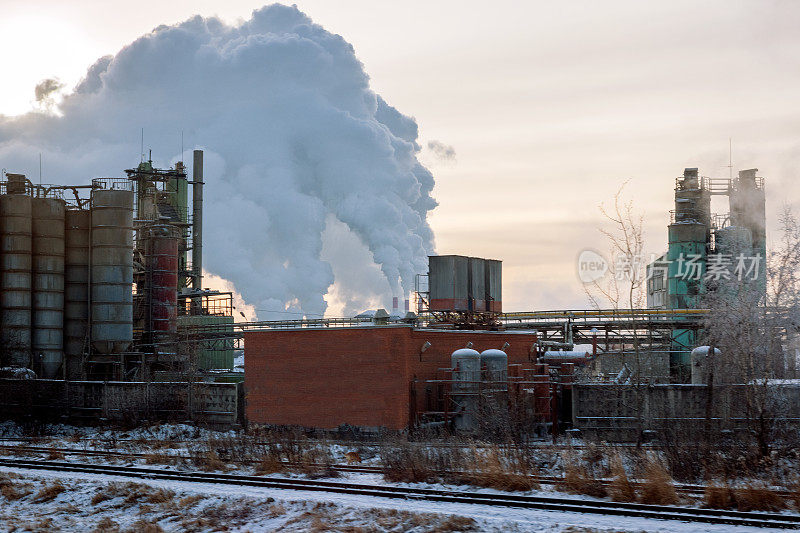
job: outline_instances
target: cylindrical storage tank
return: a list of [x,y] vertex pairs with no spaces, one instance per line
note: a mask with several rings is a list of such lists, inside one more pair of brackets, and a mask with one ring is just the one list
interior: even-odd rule
[[133,247],[133,216],[134,192],[126,190],[94,189],[92,193],[91,208],[91,332],[93,349],[102,354],[121,353],[128,349],[133,339],[132,317]]
[[8,365],[31,368],[31,313],[32,281],[31,275],[32,253],[32,214],[31,197],[20,194],[0,195],[0,290],[0,339],[8,348]]
[[[706,384],[708,377],[708,369],[707,360],[710,347],[708,346],[700,346],[692,350],[691,355],[691,384]],[[715,356],[721,356],[721,351],[715,347],[714,352]]]
[[451,355],[451,363],[453,370],[453,381],[451,395],[454,428],[458,430],[467,431],[476,429],[478,422],[478,396],[480,388],[481,367],[480,362],[480,354],[476,350],[465,348],[454,351]]
[[147,234],[148,268],[150,272],[150,325],[152,329],[154,343],[174,342],[177,334],[177,301],[179,246],[181,235],[180,229],[173,225],[159,224],[148,228]]
[[480,362],[483,372],[482,381],[489,384],[488,386],[495,390],[507,390],[508,384],[508,356],[504,351],[496,349],[489,349],[484,351],[480,355]]
[[454,351],[451,356],[451,363],[453,370],[453,391],[468,391],[473,392],[478,390],[481,377],[481,370],[480,353],[472,349],[465,348]]
[[34,357],[34,368],[44,379],[52,379],[63,375],[64,274],[65,246],[64,238],[65,226],[65,204],[63,200],[50,198],[32,198],[32,350]]
[[82,373],[82,359],[89,331],[89,277],[91,212],[87,210],[67,210],[65,217],[65,268],[64,347],[67,369],[67,378],[78,379]]

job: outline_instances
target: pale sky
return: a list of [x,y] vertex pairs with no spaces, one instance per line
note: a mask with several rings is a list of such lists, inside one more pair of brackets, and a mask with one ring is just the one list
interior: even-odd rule
[[[434,195],[440,204],[431,217],[438,252],[490,257],[504,260],[504,309],[511,310],[582,308],[588,305],[575,272],[575,259],[583,248],[606,248],[598,231],[600,202],[609,201],[623,180],[631,180],[628,191],[645,216],[648,251],[664,250],[674,180],[686,166],[699,167],[702,175],[728,176],[728,139],[732,137],[734,170],[757,167],[767,181],[768,232],[775,236],[775,215],[783,203],[797,205],[800,194],[796,171],[800,162],[800,4],[793,2],[526,2],[314,0],[295,3],[316,22],[350,42],[371,78],[373,89],[404,114],[417,118],[422,146],[433,139],[455,148],[455,162],[440,161],[428,150],[420,156],[436,176]],[[35,83],[56,76],[71,88],[98,57],[115,53],[124,45],[158,25],[178,22],[196,14],[217,15],[230,23],[247,16],[263,2],[218,0],[116,2],[85,0],[78,2],[0,0],[0,73],[0,114],[19,114],[31,108]]]

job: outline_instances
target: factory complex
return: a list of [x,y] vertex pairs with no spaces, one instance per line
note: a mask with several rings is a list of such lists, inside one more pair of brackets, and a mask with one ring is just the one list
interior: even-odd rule
[[[752,266],[767,257],[764,182],[755,169],[741,171],[736,178],[709,180],[690,167],[675,181],[675,205],[668,228],[668,251],[646,266],[646,308],[503,312],[502,261],[461,255],[430,256],[427,272],[420,272],[403,315],[396,297],[392,309],[351,317],[258,322],[234,322],[233,294],[203,288],[203,151],[194,151],[191,179],[183,163],[161,170],[144,160],[122,178],[95,178],[90,185],[37,185],[21,174],[5,173],[0,189],[0,412],[7,418],[56,418],[87,422],[146,420],[186,420],[226,427],[248,424],[378,433],[426,430],[467,433],[510,431],[547,439],[569,431],[615,440],[638,440],[653,420],[686,423],[708,414],[708,372],[702,341],[709,311],[701,306],[722,263],[734,270],[750,260],[746,273],[757,291],[766,292],[766,269]],[[781,394],[800,399],[788,383],[797,376],[792,332],[780,331],[783,349],[769,352],[771,378],[784,380]],[[750,415],[734,402],[715,401],[713,419],[735,430]],[[710,209],[713,195],[729,198],[730,213],[715,216]],[[735,396],[742,383],[729,383],[716,399]],[[234,354],[244,354],[244,372],[234,371]]]

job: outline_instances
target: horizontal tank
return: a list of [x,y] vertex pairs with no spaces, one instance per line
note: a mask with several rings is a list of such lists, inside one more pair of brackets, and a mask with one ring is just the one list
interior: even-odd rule
[[132,317],[133,313],[132,285],[133,281],[133,215],[134,195],[133,191],[94,189],[91,196],[91,332],[93,349],[102,354],[121,353],[128,349],[133,339]]
[[91,212],[87,210],[68,210],[65,215],[65,268],[64,272],[65,288],[64,323],[64,347],[67,369],[67,378],[72,379],[79,379],[82,373],[82,357],[87,346],[89,327],[89,280]]
[[31,275],[32,257],[32,206],[30,197],[22,194],[0,195],[0,288],[0,339],[8,348],[8,358],[3,364],[31,368],[31,318],[32,279]]
[[63,200],[51,198],[32,198],[32,350],[35,362],[34,366],[40,376],[46,379],[52,379],[63,375],[63,324],[64,318],[65,204]]

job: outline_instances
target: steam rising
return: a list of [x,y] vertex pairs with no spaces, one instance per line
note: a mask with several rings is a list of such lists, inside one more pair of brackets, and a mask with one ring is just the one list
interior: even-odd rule
[[[324,314],[327,304],[323,298],[334,281],[332,265],[320,259],[325,228],[332,225],[363,244],[386,279],[384,299],[413,289],[414,274],[427,270],[426,256],[433,252],[433,237],[426,215],[437,205],[430,195],[434,177],[418,162],[417,125],[369,89],[369,80],[349,43],[315,24],[295,7],[272,5],[253,12],[252,18],[232,27],[215,18],[195,17],[175,26],[161,26],[122,49],[116,56],[99,59],[81,82],[58,106],[59,116],[40,113],[0,118],[0,162],[8,169],[31,169],[40,151],[59,175],[48,177],[51,182],[78,183],[99,175],[115,176],[139,162],[140,128],[144,127],[146,146],[152,146],[154,165],[167,166],[181,158],[191,164],[190,150],[180,155],[181,130],[188,146],[205,148],[205,267],[214,274],[234,282],[237,288],[259,311],[259,318],[287,318],[286,313]],[[328,254],[339,262],[337,270],[364,268],[364,254]],[[358,300],[357,280],[338,290],[351,303]],[[45,98],[59,87],[42,83],[36,92]]]

